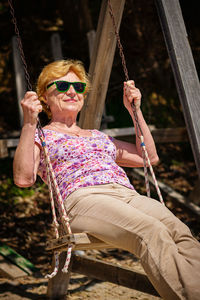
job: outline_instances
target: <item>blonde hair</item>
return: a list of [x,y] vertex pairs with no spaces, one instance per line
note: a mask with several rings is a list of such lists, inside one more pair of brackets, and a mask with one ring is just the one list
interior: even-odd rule
[[80,79],[82,81],[86,83],[86,89],[84,95],[85,98],[87,93],[90,89],[90,82],[89,77],[85,70],[83,63],[81,62],[82,61],[69,59],[70,60],[59,60],[51,63],[45,66],[40,74],[38,78],[36,89],[37,94],[39,99],[40,100],[43,107],[43,109],[47,114],[50,119],[51,117],[51,112],[48,106],[47,107],[46,101],[44,95],[47,89],[47,86],[50,81],[54,80],[66,75],[69,71],[73,71]]

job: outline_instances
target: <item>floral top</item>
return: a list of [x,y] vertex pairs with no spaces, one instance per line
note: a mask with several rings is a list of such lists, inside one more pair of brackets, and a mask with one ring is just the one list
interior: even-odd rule
[[[60,133],[56,131],[43,128],[45,136],[45,140],[52,165],[61,194],[64,200],[71,193],[81,187],[110,183],[117,183],[125,186],[131,189],[134,189],[129,180],[124,170],[116,164],[116,148],[113,142],[113,139],[105,134],[97,130],[91,130],[93,136],[89,137],[85,137],[69,136],[68,134]],[[38,173],[43,181],[47,182],[47,175],[43,151],[42,150]],[[41,147],[41,143],[37,133],[36,132],[35,141]]]

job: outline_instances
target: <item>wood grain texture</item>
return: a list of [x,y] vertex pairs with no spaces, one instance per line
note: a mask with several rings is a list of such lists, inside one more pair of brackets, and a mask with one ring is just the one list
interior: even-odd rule
[[200,177],[200,85],[193,57],[189,43],[180,5],[178,0],[155,0],[164,36],[173,71],[177,89],[182,107],[186,125],[197,168]]
[[[88,96],[85,100],[85,104],[80,114],[79,125],[80,127],[88,129],[99,129],[101,122],[107,90],[115,52],[116,44],[116,38],[113,27],[112,20],[109,13],[108,1],[104,0],[102,2],[100,14],[97,27],[96,38],[91,60],[89,71],[91,78],[92,88]],[[111,0],[114,15],[117,28],[119,28],[123,12],[125,0]]]

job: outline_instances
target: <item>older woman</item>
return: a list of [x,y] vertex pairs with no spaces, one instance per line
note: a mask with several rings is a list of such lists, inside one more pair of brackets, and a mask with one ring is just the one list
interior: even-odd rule
[[[98,238],[114,246],[131,252],[139,258],[151,282],[163,298],[171,300],[181,299],[200,300],[200,245],[191,234],[190,230],[165,207],[157,201],[138,194],[120,166],[133,167],[142,167],[143,163],[140,142],[137,136],[135,145],[114,139],[97,130],[83,130],[76,124],[77,116],[84,104],[84,98],[90,88],[88,77],[81,62],[72,60],[54,62],[46,66],[42,71],[38,79],[37,92],[27,92],[21,103],[24,114],[24,122],[19,143],[14,158],[14,178],[15,184],[21,187],[26,187],[34,184],[38,173],[46,183],[46,172],[42,148],[36,129],[38,113],[44,109],[50,117],[50,122],[43,129],[51,161],[67,212],[70,218],[71,227],[73,232],[87,231]],[[133,81],[124,82],[124,104],[135,123],[131,106],[131,102],[134,102],[140,124],[151,163],[154,164],[158,162],[158,157],[153,139],[140,110],[141,95]]]

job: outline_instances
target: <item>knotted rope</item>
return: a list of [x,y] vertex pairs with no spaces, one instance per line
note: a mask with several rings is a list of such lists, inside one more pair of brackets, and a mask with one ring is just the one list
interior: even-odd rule
[[[46,144],[43,130],[41,127],[39,131],[38,129],[38,134],[41,141],[42,146],[45,159],[47,174],[47,178],[49,190],[50,200],[53,218],[53,222],[56,238],[59,238],[59,224],[57,221],[53,191],[55,191],[56,197],[56,202],[59,213],[60,218],[65,230],[68,234],[72,234],[71,227],[70,229],[69,219],[66,212],[64,205],[63,199],[59,189],[54,171],[51,163]],[[55,262],[55,267],[52,273],[48,275],[46,275],[46,278],[51,278],[55,276],[57,274],[59,266],[59,258],[60,252],[55,250],[54,254]],[[68,269],[71,257],[72,250],[74,245],[73,244],[69,244],[68,246],[66,259],[65,264],[62,270],[65,274],[68,270]]]

